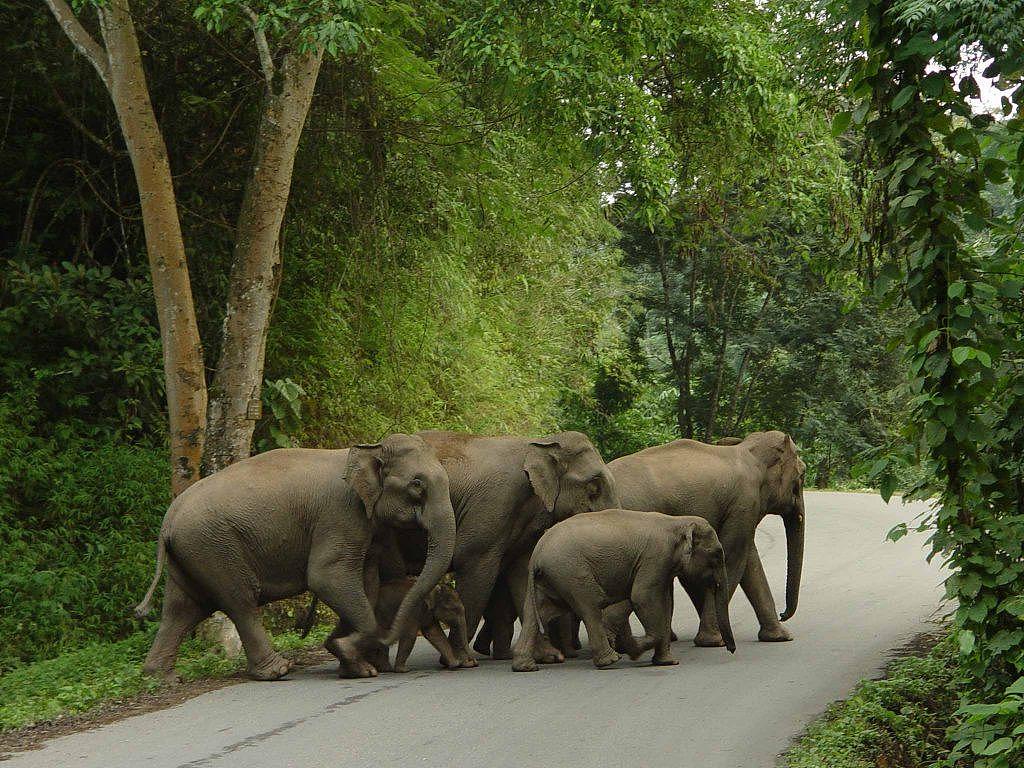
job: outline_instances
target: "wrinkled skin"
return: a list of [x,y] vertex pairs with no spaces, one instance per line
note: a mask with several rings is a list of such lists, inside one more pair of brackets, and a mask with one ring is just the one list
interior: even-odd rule
[[[538,439],[515,437],[482,437],[443,431],[428,431],[419,434],[436,452],[448,475],[457,528],[452,570],[465,608],[466,624],[472,637],[499,577],[504,579],[517,612],[521,608],[526,586],[526,573],[530,554],[539,536],[557,521],[581,512],[619,506],[613,480],[602,458],[585,435],[577,432],[565,432]],[[413,571],[423,546],[411,532],[402,532],[397,537],[405,559]],[[555,649],[550,649],[551,660],[557,660]]]
[[617,639],[633,659],[653,648],[653,665],[671,665],[677,663],[670,650],[674,578],[683,576],[694,585],[700,584],[708,601],[716,607],[722,634],[730,651],[734,651],[725,590],[728,584],[724,551],[711,525],[701,518],[672,516],[631,510],[614,509],[575,516],[550,528],[536,545],[528,567],[528,582],[522,633],[514,648],[513,671],[535,671],[539,657],[540,627],[569,612],[579,615],[587,629],[596,668],[613,665],[621,656],[610,644],[607,620],[602,611],[622,605],[620,616],[628,617],[629,610],[635,611],[645,631],[644,637],[634,638],[628,630]]
[[[403,673],[409,671],[406,662],[420,632],[439,651],[444,666],[452,670],[461,666],[476,667],[476,661],[470,658],[464,608],[458,593],[452,585],[443,581],[414,607],[412,619],[398,637],[398,646],[392,672]],[[381,582],[375,612],[378,623],[382,630],[390,628],[405,596],[415,584],[415,577],[403,577],[398,579]],[[441,622],[452,629],[454,646],[444,634]]]
[[[343,450],[280,449],[248,458],[194,484],[175,499],[166,513],[158,541],[158,568],[149,592],[135,613],[145,615],[164,565],[168,572],[160,627],[144,664],[144,672],[171,678],[178,648],[195,626],[215,610],[223,610],[236,625],[247,656],[249,675],[262,680],[278,679],[289,672],[290,663],[273,650],[258,613],[261,605],[309,590],[351,624],[352,633],[343,638],[332,635],[325,646],[339,659],[343,676],[372,677],[377,671],[364,657],[395,641],[413,613],[446,572],[454,549],[455,529],[447,476],[434,451],[420,437],[394,434],[380,443]],[[364,559],[376,531],[387,527],[423,529],[427,540],[423,571],[403,597],[390,631],[382,638],[364,582]]]
[[[752,433],[742,440],[728,438],[716,446],[685,439],[641,451],[609,462],[625,507],[678,515],[697,515],[711,522],[725,550],[730,598],[737,585],[743,588],[760,622],[760,641],[791,641],[792,635],[780,624],[796,612],[802,568],[805,518],[803,488],[805,466],[791,438],[781,431]],[[756,528],[767,513],[782,516],[787,534],[787,567],[786,610],[779,616],[753,539]],[[700,627],[694,642],[701,646],[720,646],[724,642],[717,625],[715,612],[699,589],[688,583],[681,579],[700,615]]]

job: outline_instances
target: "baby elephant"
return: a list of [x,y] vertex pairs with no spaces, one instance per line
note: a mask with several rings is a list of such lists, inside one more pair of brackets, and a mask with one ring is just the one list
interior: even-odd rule
[[[467,629],[464,606],[454,586],[445,579],[413,609],[412,620],[407,622],[405,631],[398,636],[398,646],[392,672],[408,672],[406,662],[420,632],[440,652],[442,664],[447,668],[476,667],[477,663],[468,648]],[[379,625],[385,633],[390,627],[403,599],[416,580],[414,575],[381,582],[375,612]],[[445,634],[440,622],[452,629],[452,640],[455,644],[454,648]],[[463,664],[459,658],[468,659]]]
[[728,615],[727,581],[723,549],[713,528],[703,518],[616,509],[574,515],[550,528],[539,540],[530,560],[521,636],[514,649],[513,671],[536,671],[536,654],[542,626],[570,611],[580,617],[587,628],[596,668],[612,665],[621,657],[612,647],[602,619],[602,609],[625,601],[637,615],[645,631],[644,637],[623,643],[633,659],[653,647],[653,664],[666,665],[679,663],[671,655],[670,642],[674,579],[678,576],[703,585],[715,606],[722,635],[730,652],[736,651]]

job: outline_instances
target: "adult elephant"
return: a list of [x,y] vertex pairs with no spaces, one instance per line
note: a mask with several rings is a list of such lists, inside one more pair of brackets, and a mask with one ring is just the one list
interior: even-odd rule
[[333,635],[324,646],[338,658],[347,677],[370,677],[378,672],[365,658],[381,645],[374,610],[364,587],[364,560],[375,534],[388,527],[422,529],[426,540],[423,570],[402,601],[384,644],[392,644],[420,603],[446,573],[455,546],[455,520],[446,473],[432,447],[418,436],[391,435],[380,443],[341,450],[279,449],[245,459],[196,483],[176,498],[166,513],[158,539],[156,575],[136,613],[140,617],[146,613],[164,566],[168,573],[160,626],[143,668],[149,674],[171,676],[179,645],[197,624],[216,610],[223,610],[236,625],[247,656],[249,674],[258,679],[276,679],[288,673],[291,664],[273,649],[259,618],[258,606],[311,590],[354,630],[344,638]]
[[[509,588],[514,606],[521,610],[526,588],[528,561],[534,545],[542,533],[556,522],[578,513],[619,506],[614,480],[601,456],[583,433],[568,431],[537,439],[518,437],[485,437],[445,431],[426,431],[418,435],[434,449],[449,478],[450,493],[456,519],[456,540],[451,566],[464,607],[470,638],[475,631],[500,575]],[[422,539],[411,532],[400,532],[397,537],[404,555],[415,572],[417,558],[423,550]]]
[[[805,467],[790,436],[780,431],[755,432],[742,439],[729,438],[713,445],[685,439],[639,451],[608,463],[625,508],[679,515],[696,515],[709,520],[725,549],[730,598],[738,583],[748,598],[760,623],[759,640],[769,642],[792,640],[792,636],[781,623],[794,615],[798,601],[804,549],[805,513],[803,489]],[[783,517],[787,540],[786,609],[779,616],[754,541],[755,528],[768,513]],[[684,584],[700,615],[700,627],[694,641],[697,646],[719,646],[723,644],[712,605],[707,604],[702,593]]]

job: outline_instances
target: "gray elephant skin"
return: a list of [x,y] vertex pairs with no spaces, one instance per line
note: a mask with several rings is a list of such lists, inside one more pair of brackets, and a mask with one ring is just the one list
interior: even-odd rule
[[[509,437],[485,437],[445,431],[429,431],[418,433],[435,451],[448,475],[457,528],[452,570],[465,609],[466,623],[472,637],[500,577],[510,591],[513,605],[521,607],[525,593],[527,567],[532,549],[540,535],[555,522],[578,513],[619,506],[613,478],[599,453],[586,436],[578,432],[564,432],[541,438]],[[397,536],[404,555],[413,572],[423,547],[415,532],[399,531]]]
[[[244,645],[250,676],[270,681],[288,673],[291,664],[273,649],[259,617],[258,606],[310,590],[354,629],[347,637],[332,636],[325,645],[339,659],[344,676],[369,677],[378,673],[365,657],[394,642],[425,597],[447,572],[455,546],[455,520],[446,473],[433,449],[421,437],[392,434],[380,443],[341,450],[280,449],[245,459],[192,485],[172,502],[165,516],[157,543],[157,570],[146,596],[135,612],[140,616],[146,613],[163,569],[167,570],[161,623],[144,665],[146,673],[171,677],[178,648],[195,626],[215,610],[223,610],[234,623]],[[386,527],[423,529],[426,540],[424,567],[402,600],[388,635],[380,638],[372,602],[364,585],[364,559],[375,533]]]
[[[740,585],[753,607],[760,624],[760,641],[788,641],[793,637],[780,622],[791,618],[797,610],[804,549],[805,511],[803,492],[805,467],[791,438],[781,431],[753,432],[743,439],[728,438],[713,445],[685,439],[639,451],[608,463],[625,507],[678,515],[697,515],[711,522],[725,550],[729,597]],[[778,615],[753,537],[758,524],[768,513],[783,517],[787,540],[786,609]],[[724,641],[716,625],[715,611],[707,604],[701,591],[682,581],[700,615],[700,628],[694,640],[698,646],[720,646]]]
[[702,587],[706,602],[714,607],[724,641],[731,652],[735,650],[728,613],[727,578],[724,551],[712,526],[703,518],[617,509],[577,515],[550,528],[536,545],[528,567],[528,581],[522,632],[514,650],[513,671],[533,671],[537,669],[537,646],[543,626],[570,612],[580,616],[587,629],[596,668],[612,666],[621,656],[610,644],[602,610],[615,605],[626,605],[622,617],[635,610],[646,634],[637,641],[627,629],[628,638],[621,641],[633,659],[652,647],[654,665],[677,664],[670,650],[674,578],[685,578],[689,584]]

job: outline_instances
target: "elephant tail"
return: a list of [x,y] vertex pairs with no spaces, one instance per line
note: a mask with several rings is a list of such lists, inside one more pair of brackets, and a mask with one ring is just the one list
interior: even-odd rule
[[134,613],[135,617],[140,619],[145,617],[151,611],[151,602],[162,573],[166,556],[166,546],[163,535],[158,537],[157,546],[157,555],[156,572],[142,601],[134,609]]
[[300,632],[300,638],[306,638],[315,623],[319,601],[318,597],[314,594],[305,614],[296,621],[295,629]]

